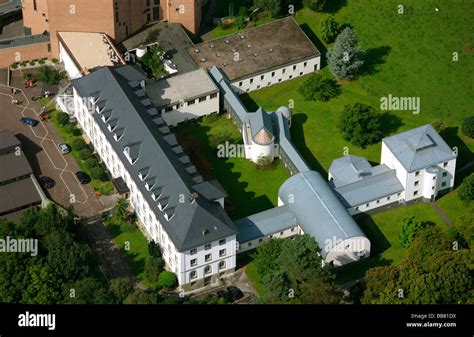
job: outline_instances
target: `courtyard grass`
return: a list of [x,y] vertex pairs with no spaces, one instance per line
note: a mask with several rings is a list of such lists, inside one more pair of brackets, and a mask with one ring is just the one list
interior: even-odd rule
[[447,194],[441,197],[437,202],[438,205],[442,210],[454,224],[458,221],[459,217],[465,213],[467,208],[465,204],[458,198],[457,191],[452,192]]
[[[65,143],[70,147],[74,140],[83,138],[81,136],[77,136],[66,132],[64,128],[59,125],[56,118],[60,111],[54,109],[54,105],[50,105],[46,111],[48,113],[50,122],[53,124],[56,130]],[[114,188],[112,182],[109,180],[100,180],[91,178],[91,185],[94,189],[102,194],[107,195],[114,192]],[[84,166],[83,160],[79,156],[76,150],[71,148],[71,154],[75,159],[81,171],[86,173],[91,176],[89,169]],[[41,106],[45,106],[50,100],[50,98],[42,98],[39,102]]]
[[109,220],[106,224],[106,227],[113,237],[115,242],[120,249],[128,264],[133,275],[135,275],[139,282],[151,288],[158,288],[158,282],[152,282],[146,279],[144,271],[146,261],[149,256],[148,247],[148,242],[147,240],[139,229],[135,227],[127,227],[123,225],[116,224]]
[[254,163],[242,157],[218,158],[216,150],[209,145],[209,137],[216,134],[233,134],[238,138],[240,134],[232,121],[224,116],[213,116],[209,118],[204,118],[197,122],[192,122],[181,125],[173,129],[180,143],[205,180],[217,179],[228,194],[226,209],[233,220],[272,208],[277,206],[278,190],[282,183],[290,176],[278,160],[268,169],[258,169]]

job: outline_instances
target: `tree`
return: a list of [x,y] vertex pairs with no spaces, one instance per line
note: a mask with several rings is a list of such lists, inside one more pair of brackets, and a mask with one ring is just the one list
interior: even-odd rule
[[281,253],[282,246],[283,240],[279,239],[271,239],[258,247],[252,257],[258,274],[261,277],[265,277],[273,271],[278,269],[277,259]]
[[90,149],[88,148],[84,148],[78,152],[78,155],[80,159],[86,161],[86,163],[88,159],[92,159],[94,160],[96,159],[92,158],[92,153]]
[[383,138],[382,127],[381,114],[375,111],[373,107],[357,102],[351,105],[346,105],[341,115],[338,127],[341,132],[344,139],[357,146],[364,148],[368,145],[379,142]]
[[[368,270],[365,275],[364,279],[365,285],[365,289],[360,303],[367,304],[376,304],[389,302],[392,300],[384,298],[387,288],[392,289],[400,288],[396,286],[398,283],[398,270],[396,266],[392,265],[389,266],[375,267]],[[394,292],[392,296],[396,296],[396,292]]]
[[453,227],[453,236],[460,246],[464,248],[474,248],[474,203],[471,203],[466,209],[466,210],[461,216],[458,220]]
[[140,289],[136,289],[136,290],[126,297],[124,301],[123,300],[123,304],[158,304],[158,297],[156,293],[152,292],[147,292]]
[[281,12],[281,0],[254,0],[254,7],[261,8],[265,10],[269,15],[270,17],[274,17],[278,16]]
[[245,6],[241,6],[239,9],[239,17],[241,17],[246,18],[248,15],[248,8]]
[[332,78],[325,78],[320,74],[313,73],[303,84],[298,90],[301,95],[308,101],[327,101],[332,98],[340,94],[340,87],[336,81]]
[[322,12],[323,11],[327,0],[303,0],[303,6],[311,9],[318,12]]
[[414,216],[405,219],[404,220],[401,227],[401,231],[398,238],[399,238],[402,247],[407,248],[409,247],[412,241],[418,232],[422,229],[427,226],[428,222],[417,221]]
[[149,255],[153,257],[157,257],[161,258],[162,256],[161,250],[158,244],[156,243],[153,240],[148,243],[148,251]]
[[97,166],[90,169],[90,173],[92,178],[95,179],[103,181],[103,180],[107,179],[107,177],[104,171],[100,166]]
[[56,304],[60,299],[60,294],[58,285],[50,269],[47,265],[33,264],[27,268],[28,280],[27,286],[23,293],[23,297],[20,303],[27,304]]
[[76,129],[74,125],[70,124],[67,124],[63,127],[65,132],[71,135],[73,135],[74,134]]
[[72,148],[77,151],[79,151],[83,149],[86,145],[84,141],[80,138],[76,138],[72,143]]
[[114,295],[120,303],[124,303],[123,302],[133,291],[134,290],[133,283],[128,277],[123,277],[119,278],[115,278],[110,281],[109,289],[110,293]]
[[459,187],[457,191],[458,198],[462,201],[468,203],[473,200],[474,200],[474,173],[471,173],[469,176],[464,179],[462,183]]
[[68,124],[69,124],[70,120],[70,115],[64,112],[59,112],[56,117],[56,119],[58,123],[61,127],[63,127]]
[[158,257],[149,256],[146,260],[144,270],[145,276],[149,281],[154,282],[158,280],[160,274],[163,270],[165,264],[162,258]]
[[439,119],[436,119],[431,123],[434,129],[439,133],[440,133],[445,129],[445,125],[443,121]]
[[469,116],[464,119],[462,125],[462,133],[466,136],[470,138],[474,138],[474,116]]
[[329,16],[324,19],[320,22],[321,35],[323,39],[326,43],[333,43],[337,37],[340,32],[340,26],[335,20],[333,16]]
[[[98,167],[99,165],[96,159],[94,158],[90,158],[85,160],[84,165],[86,168],[90,170],[95,167]],[[81,151],[83,151],[82,149]]]
[[362,67],[364,63],[365,52],[359,49],[357,38],[353,30],[349,27],[347,27],[338,35],[332,48],[329,49],[327,53],[327,58],[328,66],[333,75],[345,80],[353,80]]
[[61,77],[59,71],[48,66],[42,66],[38,68],[37,75],[36,75],[38,80],[45,83],[52,85],[56,85],[60,83]]
[[268,168],[271,164],[273,162],[273,158],[270,156],[260,155],[257,159],[256,165],[261,168]]
[[125,198],[119,198],[116,202],[115,206],[114,207],[114,212],[115,216],[114,222],[124,223],[128,221],[129,217],[128,204]]
[[[323,268],[320,254],[320,249],[314,238],[308,235],[296,236],[291,239],[286,239],[274,242],[271,241],[261,246],[268,246],[257,251],[255,258],[258,268],[257,270],[266,290],[265,294],[263,298],[264,303],[337,303],[339,296],[339,291],[334,282],[334,277],[333,269],[329,266]],[[269,260],[273,257],[277,257],[266,268],[262,265]]]
[[[65,289],[66,294],[66,298],[65,303],[70,304],[113,304],[114,300],[111,293],[109,293],[107,288],[105,288],[103,284],[94,278],[88,277],[77,281],[72,285],[70,289]],[[74,296],[71,298],[71,288],[73,291]]]
[[160,273],[158,279],[158,283],[161,287],[166,288],[173,288],[177,286],[178,282],[175,274],[171,272],[165,271],[164,271]]

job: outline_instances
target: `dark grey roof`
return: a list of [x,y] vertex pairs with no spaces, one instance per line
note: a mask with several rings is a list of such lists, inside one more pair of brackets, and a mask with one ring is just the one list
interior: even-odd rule
[[237,240],[240,244],[279,232],[288,229],[297,225],[295,217],[290,210],[288,205],[278,207],[258,213],[236,221],[235,224],[239,231],[237,236]]
[[[175,149],[180,145],[171,146],[165,137],[169,135],[169,128],[166,128],[161,117],[153,117],[147,112],[151,109],[141,103],[142,99],[134,94],[141,88],[137,82],[133,88],[131,78],[123,78],[118,73],[129,74],[133,68],[118,71],[108,67],[103,67],[82,78],[72,81],[74,87],[82,97],[95,97],[106,102],[104,109],[111,111],[111,120],[115,120],[117,129],[123,129],[121,138],[116,141],[99,114],[91,114],[115,150],[117,154],[177,249],[182,251],[202,245],[237,233],[237,230],[228,216],[219,204],[202,197],[190,198],[195,191],[193,186],[202,182],[202,177],[196,173],[191,175],[188,171],[192,164],[183,164],[180,160],[180,156],[185,155]],[[162,195],[156,195],[157,201],[153,200],[151,191],[146,188],[145,183],[139,177],[139,173],[145,170],[149,173],[146,178],[153,178],[154,185],[150,189],[157,188]],[[136,160],[132,165],[125,155],[125,148],[130,148],[129,154]],[[170,219],[166,219],[165,212]],[[162,206],[163,212],[158,206]],[[179,202],[184,198],[184,202]]]
[[372,167],[368,160],[362,157],[350,155],[346,155],[346,156],[338,158],[333,161],[329,169],[329,173],[331,174],[334,179],[334,183],[336,187],[337,187],[357,181],[362,180],[364,176],[371,175],[372,173]]
[[20,180],[4,185],[0,186],[0,216],[22,208],[32,205],[40,204],[42,201],[41,197],[36,188],[31,177],[24,179]]
[[[353,207],[383,198],[394,194],[403,191],[404,189],[397,177],[395,170],[390,170],[386,165],[374,166],[375,173],[368,176],[360,180],[346,184],[335,189],[336,192],[340,197],[346,207]],[[380,167],[385,169],[377,169]]]
[[279,198],[287,205],[296,218],[299,225],[305,233],[313,236],[318,243],[321,249],[321,254],[324,259],[329,251],[328,246],[351,237],[366,237],[354,220],[348,213],[327,183],[318,172],[312,171],[301,172],[289,178],[279,189]]
[[22,5],[21,0],[10,0],[5,3],[1,4],[0,5],[0,16],[2,16],[8,14],[12,12],[20,12],[22,9]]
[[0,50],[2,49],[15,48],[27,45],[29,45],[41,43],[45,43],[50,41],[50,37],[48,33],[44,33],[42,34],[25,36],[12,38],[0,41]]
[[14,179],[18,177],[22,177],[34,173],[24,153],[22,152],[17,156],[15,152],[11,152],[0,156],[0,183]]
[[198,193],[204,197],[209,200],[216,200],[227,197],[228,196],[226,192],[218,180],[214,179],[215,180],[206,181],[199,184],[193,186],[194,190]]
[[454,159],[456,156],[453,151],[439,135],[430,124],[422,126],[384,139],[382,140],[409,173],[418,170],[447,161]]
[[227,100],[234,110],[241,123],[246,122],[248,118],[247,115],[248,113],[244,105],[238,96],[233,90],[226,76],[222,73],[220,69],[215,66],[209,69],[209,73],[214,79],[219,86],[221,90],[221,95]]
[[9,130],[4,130],[0,131],[0,153],[3,149],[9,150],[18,146],[21,146],[21,143],[17,137]]

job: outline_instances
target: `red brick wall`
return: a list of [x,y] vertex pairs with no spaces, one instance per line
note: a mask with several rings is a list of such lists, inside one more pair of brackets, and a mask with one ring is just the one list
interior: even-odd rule
[[39,59],[47,57],[50,58],[51,54],[48,50],[48,42],[35,44],[14,48],[0,49],[0,67],[6,67],[16,62],[17,62],[17,57],[19,57],[20,62],[25,61],[29,61],[35,59]]

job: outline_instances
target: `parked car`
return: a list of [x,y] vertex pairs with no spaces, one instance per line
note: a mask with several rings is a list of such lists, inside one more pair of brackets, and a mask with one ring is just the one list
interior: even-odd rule
[[87,174],[81,171],[78,171],[77,173],[76,171],[76,175],[81,184],[85,184],[89,183],[91,179],[90,178]]
[[48,189],[54,187],[55,183],[55,182],[52,178],[45,176],[41,176],[38,181],[40,181],[39,182],[43,188]]
[[221,298],[224,298],[227,302],[231,302],[232,300],[232,298],[228,291],[224,290],[220,290],[218,291],[217,291],[216,295]]
[[233,302],[234,301],[241,299],[244,295],[242,291],[238,288],[234,286],[229,286],[231,287],[227,287],[227,291]]
[[20,119],[20,122],[25,125],[35,126],[40,122],[36,120],[35,119],[27,118],[25,118],[25,117]]
[[64,143],[60,143],[62,144],[58,144],[58,148],[59,150],[62,154],[66,154],[70,153],[70,149],[68,145]]

